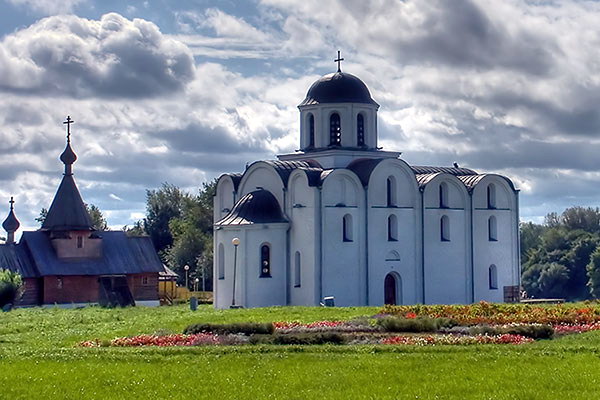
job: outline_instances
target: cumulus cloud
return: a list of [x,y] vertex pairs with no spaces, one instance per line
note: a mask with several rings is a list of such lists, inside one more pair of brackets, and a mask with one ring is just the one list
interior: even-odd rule
[[129,97],[138,98],[162,95],[181,91],[194,77],[194,62],[190,51],[184,44],[163,35],[155,24],[141,19],[129,20],[115,13],[102,15],[99,21],[70,16],[54,16],[43,19],[29,27],[7,36],[0,43],[0,89],[17,93],[36,95],[43,94],[66,95],[78,97]]

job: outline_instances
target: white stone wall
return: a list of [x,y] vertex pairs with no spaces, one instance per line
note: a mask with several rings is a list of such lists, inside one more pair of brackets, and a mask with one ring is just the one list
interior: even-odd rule
[[[318,305],[320,298],[320,270],[316,267],[320,265],[319,253],[320,217],[319,198],[320,194],[319,189],[309,186],[306,174],[300,170],[296,170],[290,175],[288,187],[289,198],[288,205],[289,214],[291,221],[290,234],[290,243],[289,268],[290,274],[288,283],[290,305]],[[297,261],[296,251],[299,255],[300,267],[300,279],[296,280],[297,266]]]
[[[396,278],[399,278],[397,304],[413,304],[420,301],[422,288],[420,268],[420,237],[421,233],[420,208],[420,193],[413,173],[409,166],[401,160],[389,160],[381,161],[371,174],[368,186],[368,213],[369,301],[369,305],[384,305],[384,281],[387,273],[395,273]],[[398,224],[397,229],[397,241],[388,241],[388,217],[392,214],[396,216]],[[387,180],[391,175],[395,181],[395,203],[393,207],[387,207]]]
[[[503,287],[519,285],[518,225],[517,200],[516,195],[504,179],[498,176],[490,175],[481,180],[472,192],[473,204],[473,220],[474,288],[474,301],[504,302]],[[494,185],[496,192],[496,209],[488,209],[487,198],[487,188],[490,184]],[[497,233],[497,241],[489,241],[488,219],[492,216],[496,217]],[[489,269],[492,264],[496,266],[497,276],[497,289],[490,289]]]
[[[454,175],[440,174],[427,184],[423,193],[424,211],[424,233],[423,237],[424,255],[424,271],[425,289],[424,300],[426,304],[446,304],[469,303],[471,298],[470,245],[470,215],[468,194],[463,184]],[[439,208],[439,187],[444,182],[448,188],[448,208]],[[441,235],[440,222],[443,216],[449,217],[449,241],[441,241]]]
[[325,148],[329,146],[330,142],[330,115],[336,112],[340,115],[343,147],[357,147],[357,117],[359,113],[363,113],[365,132],[365,145],[370,148],[376,148],[378,143],[377,140],[377,106],[369,104],[353,103],[331,103],[333,104],[304,106],[300,107],[300,144],[301,148],[307,147],[309,143],[309,113],[315,117],[315,148]]
[[[358,178],[349,170],[336,170],[328,176],[323,184],[322,193],[322,272],[322,296],[334,296],[336,305],[343,306],[366,305],[366,258],[365,235],[365,198],[362,186]],[[345,215],[350,215],[352,219],[352,241],[347,242],[343,241],[343,219]]]
[[[236,304],[247,308],[280,305],[287,305],[286,283],[288,278],[287,263],[287,243],[286,232],[288,228],[288,223],[273,224],[247,225],[239,227],[223,227],[215,232],[216,249],[222,243],[225,249],[224,255],[225,275],[223,279],[219,279],[218,270],[214,280],[215,284],[214,299],[216,308],[227,308],[232,304],[233,290],[234,256],[235,249],[231,242],[234,237],[240,238],[240,244],[237,250],[236,284],[235,295]],[[263,244],[268,244],[270,248],[271,277],[260,277],[260,249]],[[217,249],[214,265],[218,266],[219,256]]]

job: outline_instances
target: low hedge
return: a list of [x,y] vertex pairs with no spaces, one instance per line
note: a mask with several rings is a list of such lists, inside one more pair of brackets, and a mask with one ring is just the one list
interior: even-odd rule
[[458,324],[454,321],[447,318],[430,318],[426,317],[412,318],[390,317],[385,317],[377,321],[377,325],[384,331],[389,332],[409,332],[413,333],[428,332],[435,332],[442,328],[452,327]]
[[275,330],[273,323],[242,323],[220,324],[201,323],[190,325],[184,329],[184,334],[195,334],[205,332],[217,334],[242,334],[246,335],[259,334],[273,334]]
[[265,335],[259,334],[250,336],[250,344],[264,344],[287,345],[310,345],[333,344],[342,344],[346,343],[346,338],[341,334],[333,332],[321,332],[317,333],[282,334]]
[[518,325],[501,327],[483,326],[476,326],[469,329],[469,334],[484,334],[491,335],[512,334],[519,335],[534,339],[551,339],[554,335],[554,329],[549,325],[530,324],[532,325]]

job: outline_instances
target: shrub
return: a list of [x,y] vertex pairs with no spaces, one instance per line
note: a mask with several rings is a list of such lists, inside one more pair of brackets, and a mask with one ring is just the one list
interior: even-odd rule
[[540,325],[535,324],[531,325],[519,325],[505,328],[505,332],[502,333],[518,335],[528,337],[534,339],[551,339],[554,334],[554,330],[551,326],[547,325]]
[[517,335],[527,337],[533,339],[551,339],[554,335],[554,330],[550,325],[532,324],[528,325],[498,326],[494,327],[485,325],[472,327],[468,330],[471,335],[486,335],[490,336],[510,334],[511,335]]
[[423,332],[435,332],[442,328],[448,328],[456,325],[456,322],[448,318],[436,318],[436,319],[424,317],[415,318],[385,317],[377,321],[377,323],[385,332],[412,332],[416,333]]
[[272,334],[275,329],[273,323],[243,323],[221,324],[210,324],[206,323],[204,324],[196,324],[186,327],[183,333],[186,334],[193,334],[210,332],[216,334],[242,334],[246,335],[259,334]]
[[3,269],[0,269],[0,308],[8,304],[14,304],[17,297],[18,292],[22,285],[22,281],[21,277],[18,273]]
[[250,344],[265,344],[288,345],[309,345],[332,344],[343,344],[347,342],[344,336],[338,333],[332,332],[319,332],[317,333],[282,334],[266,335],[252,335],[250,338]]

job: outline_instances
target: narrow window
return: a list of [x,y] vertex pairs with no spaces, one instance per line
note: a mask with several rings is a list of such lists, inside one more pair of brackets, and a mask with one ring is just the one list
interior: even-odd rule
[[81,236],[77,236],[77,248],[83,248],[83,237]]
[[494,183],[487,186],[487,208],[490,209],[495,209],[496,207],[496,191]]
[[57,280],[57,289],[63,289],[63,279],[60,277],[58,277]]
[[362,114],[358,114],[357,117],[357,145],[360,147],[365,146],[365,137],[364,122],[364,118]]
[[446,183],[442,182],[439,187],[439,208],[448,208],[448,187]]
[[340,117],[338,113],[333,113],[330,117],[330,146],[341,146],[341,122]]
[[388,217],[388,241],[397,241],[398,239],[398,224],[396,215],[393,214]]
[[497,276],[497,269],[496,267],[493,263],[489,268],[489,289],[498,289]]
[[352,242],[353,240],[352,216],[350,214],[346,214],[343,218],[343,241],[346,242]]
[[387,205],[388,207],[392,207],[396,206],[396,196],[397,192],[396,185],[396,181],[394,177],[390,175],[387,179],[387,185],[386,189],[387,193]]
[[147,285],[149,284],[149,280],[147,276],[143,276],[141,280],[142,285]]
[[440,229],[441,241],[450,241],[450,233],[449,220],[448,216],[445,215],[441,217],[440,224]]
[[308,147],[310,148],[314,148],[315,144],[315,120],[313,114],[309,114],[309,142]]
[[218,265],[218,279],[224,279],[225,277],[225,260],[224,247],[222,243],[220,243],[218,249],[218,261],[217,259]]
[[270,251],[270,246],[266,244],[261,246],[260,256],[261,254],[260,276],[261,278],[266,277],[271,277]]
[[496,218],[495,216],[491,216],[488,220],[488,235],[489,241],[497,241],[497,223]]
[[300,252],[296,251],[295,255],[294,274],[294,287],[301,287],[301,256]]

